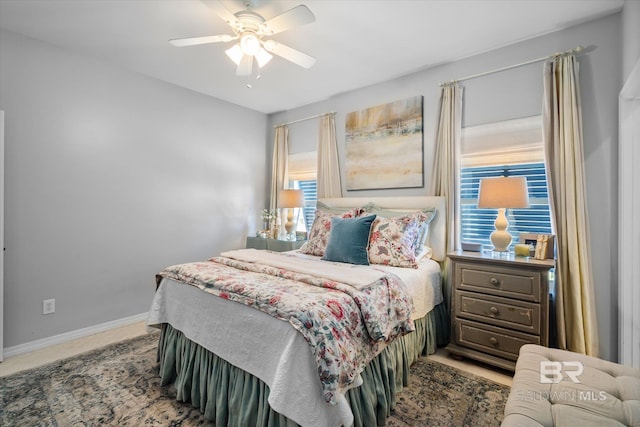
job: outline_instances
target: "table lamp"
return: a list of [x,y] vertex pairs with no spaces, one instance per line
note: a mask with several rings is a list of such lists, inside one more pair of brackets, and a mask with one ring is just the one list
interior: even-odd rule
[[302,190],[296,189],[284,189],[279,192],[278,203],[278,208],[288,208],[287,221],[285,224],[285,228],[287,235],[287,239],[291,239],[292,234],[295,240],[295,224],[293,220],[293,212],[294,208],[303,207],[304,205],[304,194]]
[[498,208],[498,213],[494,224],[495,228],[491,235],[491,241],[494,246],[494,251],[501,252],[507,251],[512,239],[511,234],[507,231],[509,224],[506,215],[506,208],[525,208],[529,207],[529,200],[526,177],[498,177],[481,179],[480,184],[478,202],[478,208]]

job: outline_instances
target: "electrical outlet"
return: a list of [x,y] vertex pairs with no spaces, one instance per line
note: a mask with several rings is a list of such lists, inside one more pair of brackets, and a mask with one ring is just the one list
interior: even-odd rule
[[49,299],[47,300],[43,300],[43,315],[55,313],[55,299]]

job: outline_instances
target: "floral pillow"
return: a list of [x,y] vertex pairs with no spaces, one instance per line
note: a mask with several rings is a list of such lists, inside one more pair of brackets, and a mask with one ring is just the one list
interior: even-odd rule
[[339,214],[317,210],[314,222],[308,235],[308,239],[300,249],[300,252],[311,255],[320,256],[324,255],[328,243],[331,227],[331,217],[348,218],[354,218],[359,216],[363,213],[363,209],[359,208],[354,208]]
[[401,267],[417,268],[416,251],[416,243],[420,230],[420,222],[416,219],[408,216],[390,218],[378,217],[372,227],[369,243],[369,262],[372,264],[380,264]]
[[419,253],[422,247],[426,242],[428,238],[429,228],[431,221],[435,218],[436,214],[436,209],[432,209],[428,210],[424,210],[412,213],[407,216],[414,219],[418,221],[419,225],[419,230],[415,246],[416,250],[416,255]]
[[435,217],[437,212],[435,208],[427,208],[420,210],[405,211],[399,210],[392,210],[379,207],[373,203],[369,203],[362,208],[368,213],[375,214],[382,217],[392,218],[401,217],[405,220],[417,220],[419,223],[419,230],[414,247],[416,248],[416,256],[418,254],[428,238],[429,225]]

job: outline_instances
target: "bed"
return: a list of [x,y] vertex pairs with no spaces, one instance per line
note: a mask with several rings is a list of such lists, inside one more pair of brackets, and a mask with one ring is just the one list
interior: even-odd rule
[[[448,324],[441,286],[440,263],[445,257],[445,205],[442,197],[327,198],[318,202],[322,208],[336,213],[366,206],[390,216],[432,209],[437,213],[429,222],[424,245],[430,249],[430,256],[425,256],[416,262],[418,269],[375,264],[376,274],[384,274],[385,279],[398,276],[408,286],[415,310],[410,317],[415,331],[408,333],[396,325],[396,334],[384,332],[372,348],[376,355],[344,384],[329,387],[322,378],[317,352],[310,351],[309,336],[304,335],[289,322],[248,305],[231,301],[217,289],[213,294],[203,287],[185,284],[183,276],[167,274],[160,276],[147,321],[148,326],[161,328],[158,355],[162,385],[175,385],[178,400],[188,402],[202,411],[207,419],[214,421],[216,425],[302,426],[360,426],[383,425],[395,405],[396,395],[409,380],[409,366],[422,354],[434,353],[436,347],[448,341]],[[222,254],[222,260],[231,264],[251,265],[252,256],[260,266],[267,262],[262,257],[274,258],[278,255],[284,255],[286,265],[321,264],[323,269],[337,275],[342,267],[336,262],[320,261],[317,254],[294,251],[283,254],[270,254],[262,251],[240,250]],[[358,269],[354,281],[369,273]],[[298,270],[296,278],[306,273]],[[276,265],[279,272],[285,267]]]

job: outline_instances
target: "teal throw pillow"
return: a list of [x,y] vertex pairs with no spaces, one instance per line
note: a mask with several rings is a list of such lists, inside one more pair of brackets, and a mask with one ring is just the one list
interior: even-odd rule
[[333,217],[331,220],[331,229],[327,247],[324,255],[322,259],[328,261],[340,262],[361,265],[369,265],[368,251],[369,237],[372,225],[377,215],[369,215],[369,216],[353,218],[345,218]]

